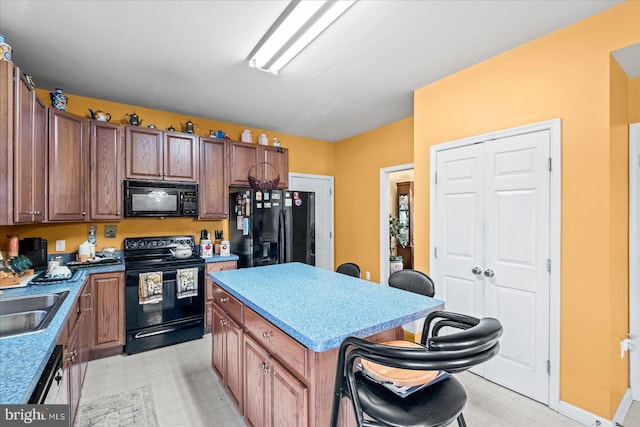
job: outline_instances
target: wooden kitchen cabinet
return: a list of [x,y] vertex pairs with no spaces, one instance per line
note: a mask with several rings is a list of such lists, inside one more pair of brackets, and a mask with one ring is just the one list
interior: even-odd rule
[[197,182],[199,166],[198,162],[199,154],[198,145],[199,139],[196,135],[177,132],[167,132],[156,129],[152,129],[133,126],[126,126],[125,134],[126,160],[125,174],[127,179],[158,180]]
[[230,173],[229,184],[231,186],[236,186],[249,187],[248,177],[249,169],[261,160],[258,153],[258,146],[252,144],[234,141],[229,141],[229,156],[228,161]]
[[82,387],[88,364],[91,332],[91,303],[92,303],[89,283],[87,280],[76,298],[65,328],[67,335],[66,341],[62,338],[58,342],[64,345],[63,355],[64,359],[64,367],[68,383],[68,402],[70,406],[70,425],[73,425],[81,394]]
[[[269,146],[255,145],[241,142],[229,141],[229,151],[230,185],[247,187],[249,184],[247,177],[250,169],[255,165],[261,163],[251,170],[251,175],[259,179],[265,179],[270,180],[275,178],[274,174],[276,170],[280,177],[278,188],[288,188],[288,149]],[[263,163],[268,161],[274,168]]]
[[122,353],[125,342],[125,281],[123,272],[93,274],[90,278],[90,290],[92,301],[92,337],[90,351],[90,360]]
[[94,120],[90,122],[90,186],[91,190],[90,207],[90,220],[117,221],[122,220],[123,187],[122,183],[124,175],[124,134],[122,126]]
[[[279,147],[267,146],[259,146],[259,155],[262,162],[268,162],[276,168],[280,177],[277,189],[288,189],[288,149]],[[265,175],[268,179],[273,172],[273,170],[269,165],[264,165],[265,170],[264,171]]]
[[46,155],[47,151],[47,106],[39,98],[18,67],[8,61],[0,61],[0,150],[3,154],[0,158],[0,207],[0,225],[5,225],[43,222],[45,217],[46,203],[45,179],[47,171]]
[[205,289],[206,303],[205,301],[206,306],[205,325],[204,332],[209,334],[212,330],[212,311],[215,298],[214,295],[213,283],[209,277],[209,273],[217,271],[232,270],[237,269],[237,261],[224,261],[222,262],[207,263],[206,268],[205,281],[206,285]]
[[308,396],[307,387],[288,371],[268,352],[259,344],[249,336],[244,335],[245,375],[244,399],[245,403],[245,418],[250,425],[270,427],[275,426],[308,426]]
[[212,318],[213,322],[212,329],[212,367],[219,377],[222,383],[227,389],[234,402],[242,414],[243,408],[243,377],[242,373],[243,369],[243,359],[242,355],[243,349],[243,339],[244,333],[242,327],[236,323],[230,315],[222,310],[216,303],[213,306]]
[[48,196],[48,221],[54,222],[63,221],[88,221],[88,189],[87,168],[89,164],[89,149],[88,124],[86,119],[51,107],[49,111]]
[[199,219],[226,219],[229,215],[229,194],[228,173],[229,169],[227,159],[227,141],[223,139],[211,138],[201,138],[200,143],[200,164],[199,197],[200,202],[199,211]]

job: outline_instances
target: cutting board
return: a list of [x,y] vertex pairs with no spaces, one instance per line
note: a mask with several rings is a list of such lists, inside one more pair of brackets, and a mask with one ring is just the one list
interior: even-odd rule
[[26,269],[21,276],[12,276],[0,278],[0,289],[5,289],[22,287],[26,287],[31,280],[36,276],[33,269]]

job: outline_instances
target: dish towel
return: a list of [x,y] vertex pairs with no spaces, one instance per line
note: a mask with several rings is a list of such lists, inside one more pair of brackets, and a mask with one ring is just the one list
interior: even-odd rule
[[162,301],[163,293],[163,272],[148,272],[139,274],[139,304],[147,304],[158,303]]
[[178,299],[190,297],[198,295],[198,267],[193,268],[177,269],[176,274],[177,296]]

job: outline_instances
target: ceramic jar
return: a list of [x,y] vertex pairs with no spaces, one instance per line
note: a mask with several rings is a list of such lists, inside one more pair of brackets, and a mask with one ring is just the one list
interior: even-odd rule
[[252,134],[250,130],[249,129],[245,129],[242,133],[241,137],[241,141],[244,142],[248,143],[252,143]]
[[258,139],[258,143],[261,145],[268,145],[268,139],[266,135],[267,134],[261,133]]
[[0,34],[0,60],[11,62],[12,60],[12,50],[11,46],[7,43],[6,44],[4,36]]
[[67,103],[68,99],[61,88],[56,88],[55,91],[50,93],[51,101],[53,107],[60,110],[66,111]]

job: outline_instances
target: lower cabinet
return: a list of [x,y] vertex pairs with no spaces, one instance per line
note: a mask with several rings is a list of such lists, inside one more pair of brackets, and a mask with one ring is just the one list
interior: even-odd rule
[[308,396],[307,387],[288,371],[267,351],[249,336],[244,335],[244,413],[246,422],[254,427],[261,426],[269,427],[274,426],[308,426]]
[[[68,386],[68,398],[66,402],[70,405],[70,425],[73,425],[79,402],[83,383],[88,363],[91,332],[91,319],[92,303],[89,283],[87,281],[78,295],[71,311],[65,330],[58,341],[64,346],[63,352],[64,362],[64,375],[63,382],[66,382]],[[57,399],[61,402],[65,400],[62,391]]]
[[90,349],[90,356],[91,360],[103,357],[122,353],[125,342],[125,298],[124,273],[120,272],[92,274],[90,278],[90,284],[92,303],[92,335]]
[[243,360],[242,356],[243,346],[243,338],[244,334],[243,330],[228,314],[224,312],[218,307],[214,305],[213,310],[212,343],[212,366],[220,378],[222,383],[227,389],[233,400],[241,412],[243,408],[243,393],[242,374]]
[[214,299],[213,294],[212,282],[209,278],[209,273],[217,271],[234,270],[237,268],[237,261],[224,261],[220,262],[207,263],[206,268],[206,274],[205,278],[206,288],[205,295],[206,293],[205,310],[205,333],[209,333],[212,332],[212,311]]

